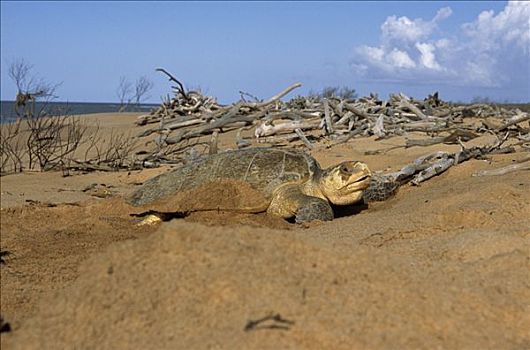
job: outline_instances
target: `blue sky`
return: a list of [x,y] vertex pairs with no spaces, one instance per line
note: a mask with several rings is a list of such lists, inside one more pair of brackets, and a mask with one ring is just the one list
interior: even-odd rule
[[154,68],[165,67],[189,87],[197,87],[226,104],[239,100],[239,89],[266,99],[296,81],[304,85],[297,93],[319,90],[326,86],[345,85],[355,88],[361,95],[376,92],[383,96],[399,91],[420,98],[436,90],[446,99],[466,101],[478,95],[498,100],[529,101],[530,49],[530,2],[385,2],[43,2],[17,2],[1,1],[1,99],[12,99],[17,90],[5,72],[11,61],[21,58],[34,65],[33,73],[50,81],[63,82],[57,92],[61,100],[110,102],[117,100],[116,91],[121,75],[133,80],[145,74],[155,83],[148,102],[159,102],[161,96],[170,92],[169,82]]

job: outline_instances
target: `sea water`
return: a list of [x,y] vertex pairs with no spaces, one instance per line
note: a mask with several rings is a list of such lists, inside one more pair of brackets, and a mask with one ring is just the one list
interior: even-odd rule
[[[45,108],[48,115],[76,115],[98,113],[110,113],[117,112],[120,108],[119,103],[108,103],[66,102],[51,102],[47,103],[39,102],[35,102],[35,111],[37,112]],[[14,110],[14,101],[0,101],[0,123],[8,123],[16,120],[17,116]],[[155,104],[142,104],[139,106],[130,106],[125,110],[128,111],[147,112],[159,105]]]

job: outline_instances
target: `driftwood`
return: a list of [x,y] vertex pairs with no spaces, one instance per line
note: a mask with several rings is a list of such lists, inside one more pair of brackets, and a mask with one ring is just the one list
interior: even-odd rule
[[530,156],[526,156],[515,164],[513,164],[503,167],[495,169],[478,171],[473,174],[473,176],[497,176],[502,175],[521,170],[530,170]]
[[[299,87],[300,83],[293,84],[266,100],[260,101],[257,97],[241,91],[241,100],[230,105],[221,105],[213,98],[196,91],[187,91],[182,83],[167,71],[161,68],[157,70],[166,75],[176,85],[172,86],[174,97],[165,99],[159,107],[148,114],[138,117],[136,125],[155,125],[144,129],[137,136],[141,138],[156,135],[155,149],[143,156],[146,160],[164,163],[181,161],[185,150],[206,144],[206,153],[214,152],[217,144],[212,141],[227,131],[236,130],[235,143],[238,149],[264,143],[278,147],[306,147],[312,150],[323,142],[326,148],[348,142],[353,138],[374,136],[378,139],[386,139],[402,135],[406,136],[404,147],[435,145],[439,143],[460,144],[485,134],[493,134],[500,138],[506,133],[521,149],[529,146],[525,136],[530,133],[530,127],[525,128],[525,122],[530,120],[529,114],[516,109],[510,110],[486,104],[456,105],[442,101],[436,92],[420,102],[401,93],[390,95],[388,100],[382,100],[374,94],[356,99],[344,99],[333,96],[325,98],[314,96],[298,96],[285,102],[281,99]],[[462,159],[449,157],[430,164],[431,169],[423,169],[425,177],[437,174],[450,167],[451,159],[457,163]],[[419,138],[422,134],[428,137]]]
[[448,154],[447,156],[442,158],[438,160],[433,164],[424,170],[417,174],[411,182],[413,185],[417,185],[422,182],[432,177],[440,174],[444,172],[451,167],[455,163],[454,159],[450,158]]
[[242,104],[242,106],[249,107],[257,109],[265,107],[270,105],[276,102],[283,97],[289,93],[293,90],[302,86],[302,84],[301,83],[297,83],[290,86],[281,92],[271,98],[265,102],[256,103],[250,103],[246,102]]
[[410,139],[406,140],[406,147],[419,146],[427,146],[442,143],[450,144],[454,144],[458,143],[462,141],[468,141],[475,138],[479,136],[479,135],[470,131],[463,130],[461,129],[457,129],[447,136],[435,137],[430,139],[426,139],[416,140]]
[[526,162],[515,164],[510,165],[500,168],[490,170],[486,170],[478,171],[473,174],[473,176],[495,176],[507,174],[513,172],[520,170],[530,170],[530,161],[526,161]]
[[299,121],[294,121],[286,122],[275,125],[269,122],[265,122],[260,124],[256,126],[254,135],[258,138],[265,136],[270,136],[286,132],[291,132],[298,129],[300,130],[309,129],[316,129],[318,126],[318,122],[313,121],[311,122],[305,122],[301,120]]
[[304,134],[301,129],[298,128],[294,130],[296,134],[304,144],[305,145],[310,149],[313,149],[314,147],[307,138]]
[[[462,147],[461,151],[454,153],[440,151],[427,154],[418,158],[411,163],[401,168],[399,171],[382,174],[377,172],[374,176],[377,185],[365,196],[368,201],[378,201],[385,200],[397,190],[401,186],[408,183],[417,186],[421,183],[446,171],[453,166],[471,159],[478,159],[483,158],[488,155],[499,153],[510,153],[516,150],[512,147],[501,147],[507,138],[503,138],[491,145],[468,148]],[[498,171],[480,172],[473,174],[473,176],[494,175],[498,175],[517,170],[526,170],[530,169],[530,158],[525,158],[522,163],[499,169]]]

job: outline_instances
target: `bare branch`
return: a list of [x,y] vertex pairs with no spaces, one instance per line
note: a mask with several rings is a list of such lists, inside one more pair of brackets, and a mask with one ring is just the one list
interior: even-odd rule
[[141,101],[149,97],[145,95],[153,88],[153,82],[149,80],[146,76],[142,76],[136,80],[135,86],[134,99],[137,106],[141,103]]
[[33,67],[33,65],[29,64],[22,58],[14,61],[9,64],[8,71],[9,76],[17,86],[18,92],[27,91],[28,89],[27,85],[29,74]]
[[178,87],[173,87],[176,89],[177,89],[180,94],[187,100],[188,100],[188,97],[183,85],[183,84],[172,75],[164,69],[162,68],[158,68],[155,70],[163,73],[169,77],[169,80],[174,82],[178,84]]
[[129,105],[132,98],[133,90],[132,83],[129,81],[123,76],[120,79],[119,84],[116,90],[116,94],[120,102],[119,112],[123,112],[127,107]]

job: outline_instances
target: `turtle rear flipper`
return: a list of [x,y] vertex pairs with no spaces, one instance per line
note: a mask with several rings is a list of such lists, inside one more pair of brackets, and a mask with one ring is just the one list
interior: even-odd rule
[[138,226],[150,225],[154,225],[159,223],[173,219],[182,218],[186,217],[190,213],[184,212],[158,212],[151,210],[144,212],[135,214],[131,214],[131,216],[138,217],[141,221],[136,224]]
[[149,226],[157,224],[163,221],[164,221],[163,218],[156,214],[148,214],[148,215],[141,220],[141,221],[136,224],[138,226],[142,226],[149,225]]

